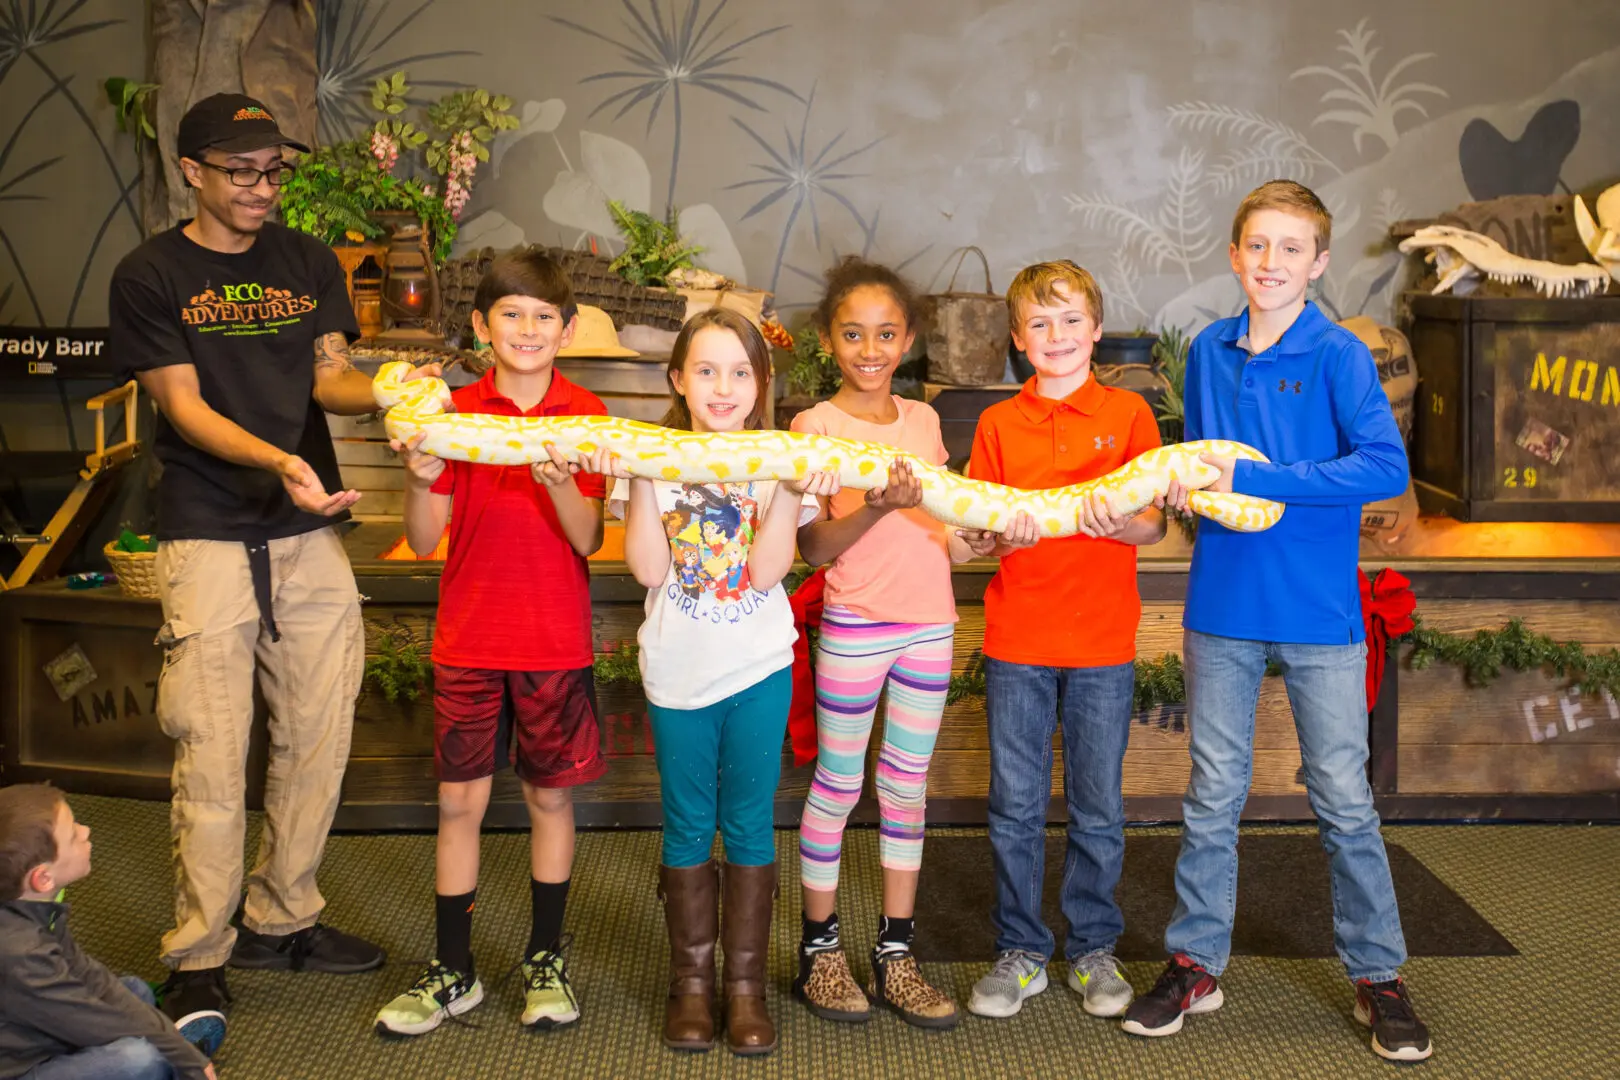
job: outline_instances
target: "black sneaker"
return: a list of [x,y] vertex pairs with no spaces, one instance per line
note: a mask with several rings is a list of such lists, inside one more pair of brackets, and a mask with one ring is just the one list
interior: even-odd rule
[[1388,1060],[1402,1062],[1424,1061],[1433,1054],[1429,1031],[1417,1016],[1403,980],[1398,978],[1387,982],[1373,983],[1367,980],[1359,980],[1355,983],[1356,991],[1355,1018],[1372,1029],[1371,1047],[1375,1053]]
[[285,935],[263,935],[241,927],[230,960],[231,965],[238,968],[274,970],[313,971],[337,974],[353,974],[377,969],[385,963],[386,955],[382,948],[316,922],[313,926]]
[[1136,1035],[1154,1037],[1173,1035],[1181,1030],[1184,1016],[1215,1011],[1221,1007],[1224,999],[1216,978],[1186,955],[1179,953],[1173,956],[1150,992],[1132,1003],[1126,1011],[1122,1026],[1125,1032]]
[[205,1056],[212,1057],[224,1039],[226,1027],[226,1014],[232,999],[226,985],[223,967],[188,971],[174,971],[154,993],[161,1011],[173,1021],[183,1037],[194,1044]]

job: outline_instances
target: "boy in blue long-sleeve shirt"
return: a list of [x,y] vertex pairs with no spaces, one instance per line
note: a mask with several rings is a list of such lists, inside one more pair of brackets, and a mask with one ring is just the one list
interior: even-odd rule
[[[1152,991],[1130,1006],[1122,1026],[1131,1034],[1157,1036],[1178,1033],[1185,1015],[1213,1011],[1223,1003],[1217,979],[1228,962],[1236,893],[1238,820],[1250,786],[1256,702],[1268,659],[1281,666],[1298,733],[1308,794],[1331,865],[1336,948],[1356,988],[1356,1018],[1371,1027],[1373,1051],[1389,1060],[1420,1061],[1433,1053],[1428,1031],[1416,1015],[1398,969],[1406,954],[1389,867],[1367,776],[1366,652],[1357,571],[1361,506],[1404,492],[1409,468],[1400,434],[1367,347],[1305,299],[1308,285],[1326,270],[1332,217],[1314,193],[1292,181],[1272,181],[1249,193],[1235,216],[1230,257],[1248,300],[1247,312],[1209,326],[1192,344],[1185,380],[1185,438],[1239,440],[1262,451],[1268,464],[1206,455],[1222,472],[1212,489],[1262,497],[1287,504],[1279,524],[1261,533],[1241,533],[1201,520],[1188,580],[1184,635],[1192,772],[1183,804],[1185,829],[1175,877],[1178,902],[1164,940],[1171,959]],[[1185,511],[1186,492],[1174,483],[1166,501]]]

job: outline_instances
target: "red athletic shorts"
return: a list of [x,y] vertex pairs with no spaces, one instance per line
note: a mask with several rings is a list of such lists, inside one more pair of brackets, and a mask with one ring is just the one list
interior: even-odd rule
[[532,672],[461,668],[434,664],[435,772],[440,781],[465,782],[490,776],[510,760],[514,733],[516,742],[515,771],[522,780],[535,787],[560,788],[592,782],[606,773],[606,761],[601,752],[592,669]]

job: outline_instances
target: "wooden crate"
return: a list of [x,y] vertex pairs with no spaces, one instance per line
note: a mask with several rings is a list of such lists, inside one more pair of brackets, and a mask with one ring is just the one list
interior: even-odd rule
[[[345,487],[361,492],[361,499],[350,513],[356,521],[401,521],[403,512],[404,468],[389,446],[382,412],[352,416],[327,415],[326,419],[342,481]],[[382,361],[356,357],[355,366],[373,377]]]
[[667,358],[655,357],[621,359],[561,357],[556,362],[556,367],[566,378],[601,398],[610,415],[656,424],[668,410],[670,402],[669,385],[666,375]]
[[1423,509],[1471,521],[1620,522],[1620,371],[1620,296],[1583,299],[1510,299],[1409,295],[1409,334],[1420,375],[1411,461],[1414,483]]
[[979,418],[987,407],[1017,395],[1022,384],[1002,384],[980,387],[964,387],[933,383],[924,383],[924,398],[940,416],[942,437],[948,453],[948,468],[961,472],[967,467]]

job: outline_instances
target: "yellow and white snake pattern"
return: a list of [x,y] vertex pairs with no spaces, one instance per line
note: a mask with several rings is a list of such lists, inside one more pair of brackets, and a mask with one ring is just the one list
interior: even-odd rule
[[[1189,487],[1207,486],[1218,478],[1220,470],[1200,460],[1202,452],[1263,462],[1268,460],[1251,446],[1226,440],[1204,440],[1151,450],[1101,478],[1060,488],[1033,491],[973,480],[889,446],[803,433],[768,430],[725,433],[685,432],[621,418],[601,416],[517,417],[445,412],[446,385],[437,377],[401,381],[413,368],[406,362],[383,364],[374,380],[374,399],[385,410],[389,437],[405,442],[420,433],[426,436],[418,449],[443,459],[516,466],[546,460],[548,443],[571,461],[604,446],[615,452],[631,475],[658,480],[704,483],[797,479],[812,471],[837,472],[844,487],[867,490],[884,484],[891,460],[906,459],[922,486],[924,509],[940,522],[967,529],[1003,531],[1018,511],[1027,511],[1047,537],[1062,537],[1080,532],[1082,501],[1094,492],[1104,493],[1114,514],[1131,514],[1149,506],[1175,476]],[[1245,495],[1194,491],[1189,498],[1190,510],[1237,531],[1257,532],[1275,525],[1285,509],[1281,503]]]

